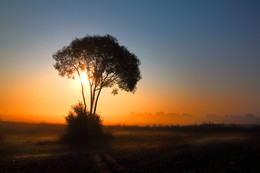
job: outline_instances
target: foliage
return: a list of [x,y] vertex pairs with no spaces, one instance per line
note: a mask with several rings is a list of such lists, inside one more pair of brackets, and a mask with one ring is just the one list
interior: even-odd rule
[[[80,71],[85,72],[88,77],[90,89],[90,108],[89,110],[90,114],[95,114],[98,100],[101,90],[106,87],[112,87],[114,88],[112,92],[114,95],[118,93],[118,88],[125,91],[134,93],[136,89],[136,83],[141,79],[140,68],[139,70],[140,61],[136,55],[128,51],[127,47],[120,46],[116,38],[109,35],[101,36],[98,35],[94,36],[87,36],[83,38],[77,38],[72,41],[69,46],[66,46],[62,49],[56,52],[53,57],[56,62],[54,65],[55,69],[59,71],[59,75],[74,79],[77,74],[81,80]],[[83,99],[86,112],[86,103],[84,93],[84,88],[81,81]]]
[[68,130],[66,135],[65,136],[65,140],[72,141],[81,141],[97,139],[101,138],[104,134],[103,135],[102,125],[102,121],[99,115],[92,115],[88,112],[85,112],[84,105],[81,103],[79,103],[73,106],[72,105],[72,109],[69,113],[67,117],[65,117],[66,121],[68,125]]

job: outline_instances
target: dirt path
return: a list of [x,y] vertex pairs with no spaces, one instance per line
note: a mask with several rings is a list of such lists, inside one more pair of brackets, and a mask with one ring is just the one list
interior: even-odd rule
[[111,155],[106,153],[101,153],[103,154],[93,154],[92,157],[95,164],[96,162],[97,171],[103,173],[118,172],[122,172],[126,169],[118,163]]

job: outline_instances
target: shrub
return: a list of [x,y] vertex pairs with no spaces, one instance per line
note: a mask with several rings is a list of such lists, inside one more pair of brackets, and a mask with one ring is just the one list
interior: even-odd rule
[[102,120],[98,114],[92,115],[91,116],[89,112],[85,112],[84,106],[81,102],[71,107],[73,108],[72,109],[69,113],[67,117],[65,117],[68,126],[67,133],[64,139],[71,142],[85,141],[101,139],[104,137],[103,130]]

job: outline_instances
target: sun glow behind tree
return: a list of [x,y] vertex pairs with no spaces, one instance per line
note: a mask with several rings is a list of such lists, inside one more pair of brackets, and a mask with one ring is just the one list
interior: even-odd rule
[[[95,115],[98,101],[102,88],[113,87],[112,94],[116,95],[119,89],[125,91],[134,93],[136,90],[136,86],[137,82],[141,79],[141,75],[139,67],[140,61],[136,55],[129,51],[126,47],[119,45],[117,39],[109,35],[101,36],[98,35],[94,36],[87,36],[80,39],[77,38],[72,41],[69,46],[65,46],[60,50],[53,54],[53,57],[56,62],[53,67],[58,71],[60,76],[75,79],[77,75],[81,85],[81,90],[85,108],[85,112],[87,111],[87,107],[85,95],[85,89],[84,84],[88,81],[89,86],[89,90],[90,104],[89,108],[90,115]],[[84,72],[85,76],[81,73]]]
[[[117,122],[119,116],[128,117],[130,112],[141,113],[150,112],[154,114],[158,112],[173,113],[189,113],[194,115],[203,116],[208,114],[227,115],[242,115],[250,113],[260,116],[260,94],[259,90],[260,58],[259,40],[260,22],[260,1],[240,1],[234,5],[231,1],[209,1],[201,3],[195,2],[174,1],[146,3],[131,1],[95,1],[63,2],[47,0],[41,3],[33,1],[1,1],[0,56],[0,108],[2,120],[60,122],[64,122],[64,116],[68,111],[69,106],[82,99],[80,81],[63,78],[59,77],[56,70],[51,67],[51,56],[55,51],[67,45],[76,37],[83,37],[88,33],[92,35],[109,33],[117,37],[122,45],[125,45],[138,56],[142,62],[141,70],[144,80],[138,82],[138,90],[134,95],[123,92],[113,98],[110,93],[113,88],[102,90],[97,111],[105,117],[105,121]],[[89,85],[88,82],[85,86],[86,100],[89,105]]]
[[80,77],[78,76],[76,77],[76,81],[77,83],[81,83],[81,80],[84,86],[85,87],[89,85],[87,73],[86,75],[86,71],[80,71]]

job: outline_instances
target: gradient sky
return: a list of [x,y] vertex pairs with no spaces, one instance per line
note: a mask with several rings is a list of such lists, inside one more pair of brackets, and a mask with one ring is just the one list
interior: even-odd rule
[[137,84],[137,92],[133,94],[121,91],[118,96],[113,96],[110,89],[105,89],[101,96],[98,107],[98,113],[105,117],[105,121],[113,122],[119,117],[129,116],[130,112],[164,112],[187,113],[200,116],[214,113],[220,115],[240,115],[251,113],[260,117],[260,1],[219,1],[156,1],[148,0],[114,1],[110,0],[102,1],[29,1],[12,0],[8,1],[0,1],[0,112],[4,116],[14,117],[18,120],[30,120],[64,122],[64,117],[72,105],[81,99],[80,86],[77,81],[60,77],[53,67],[54,61],[51,54],[69,44],[74,38],[97,34],[101,35],[110,34],[117,38],[120,44],[125,46],[139,57],[141,61],[141,71],[143,79]]

